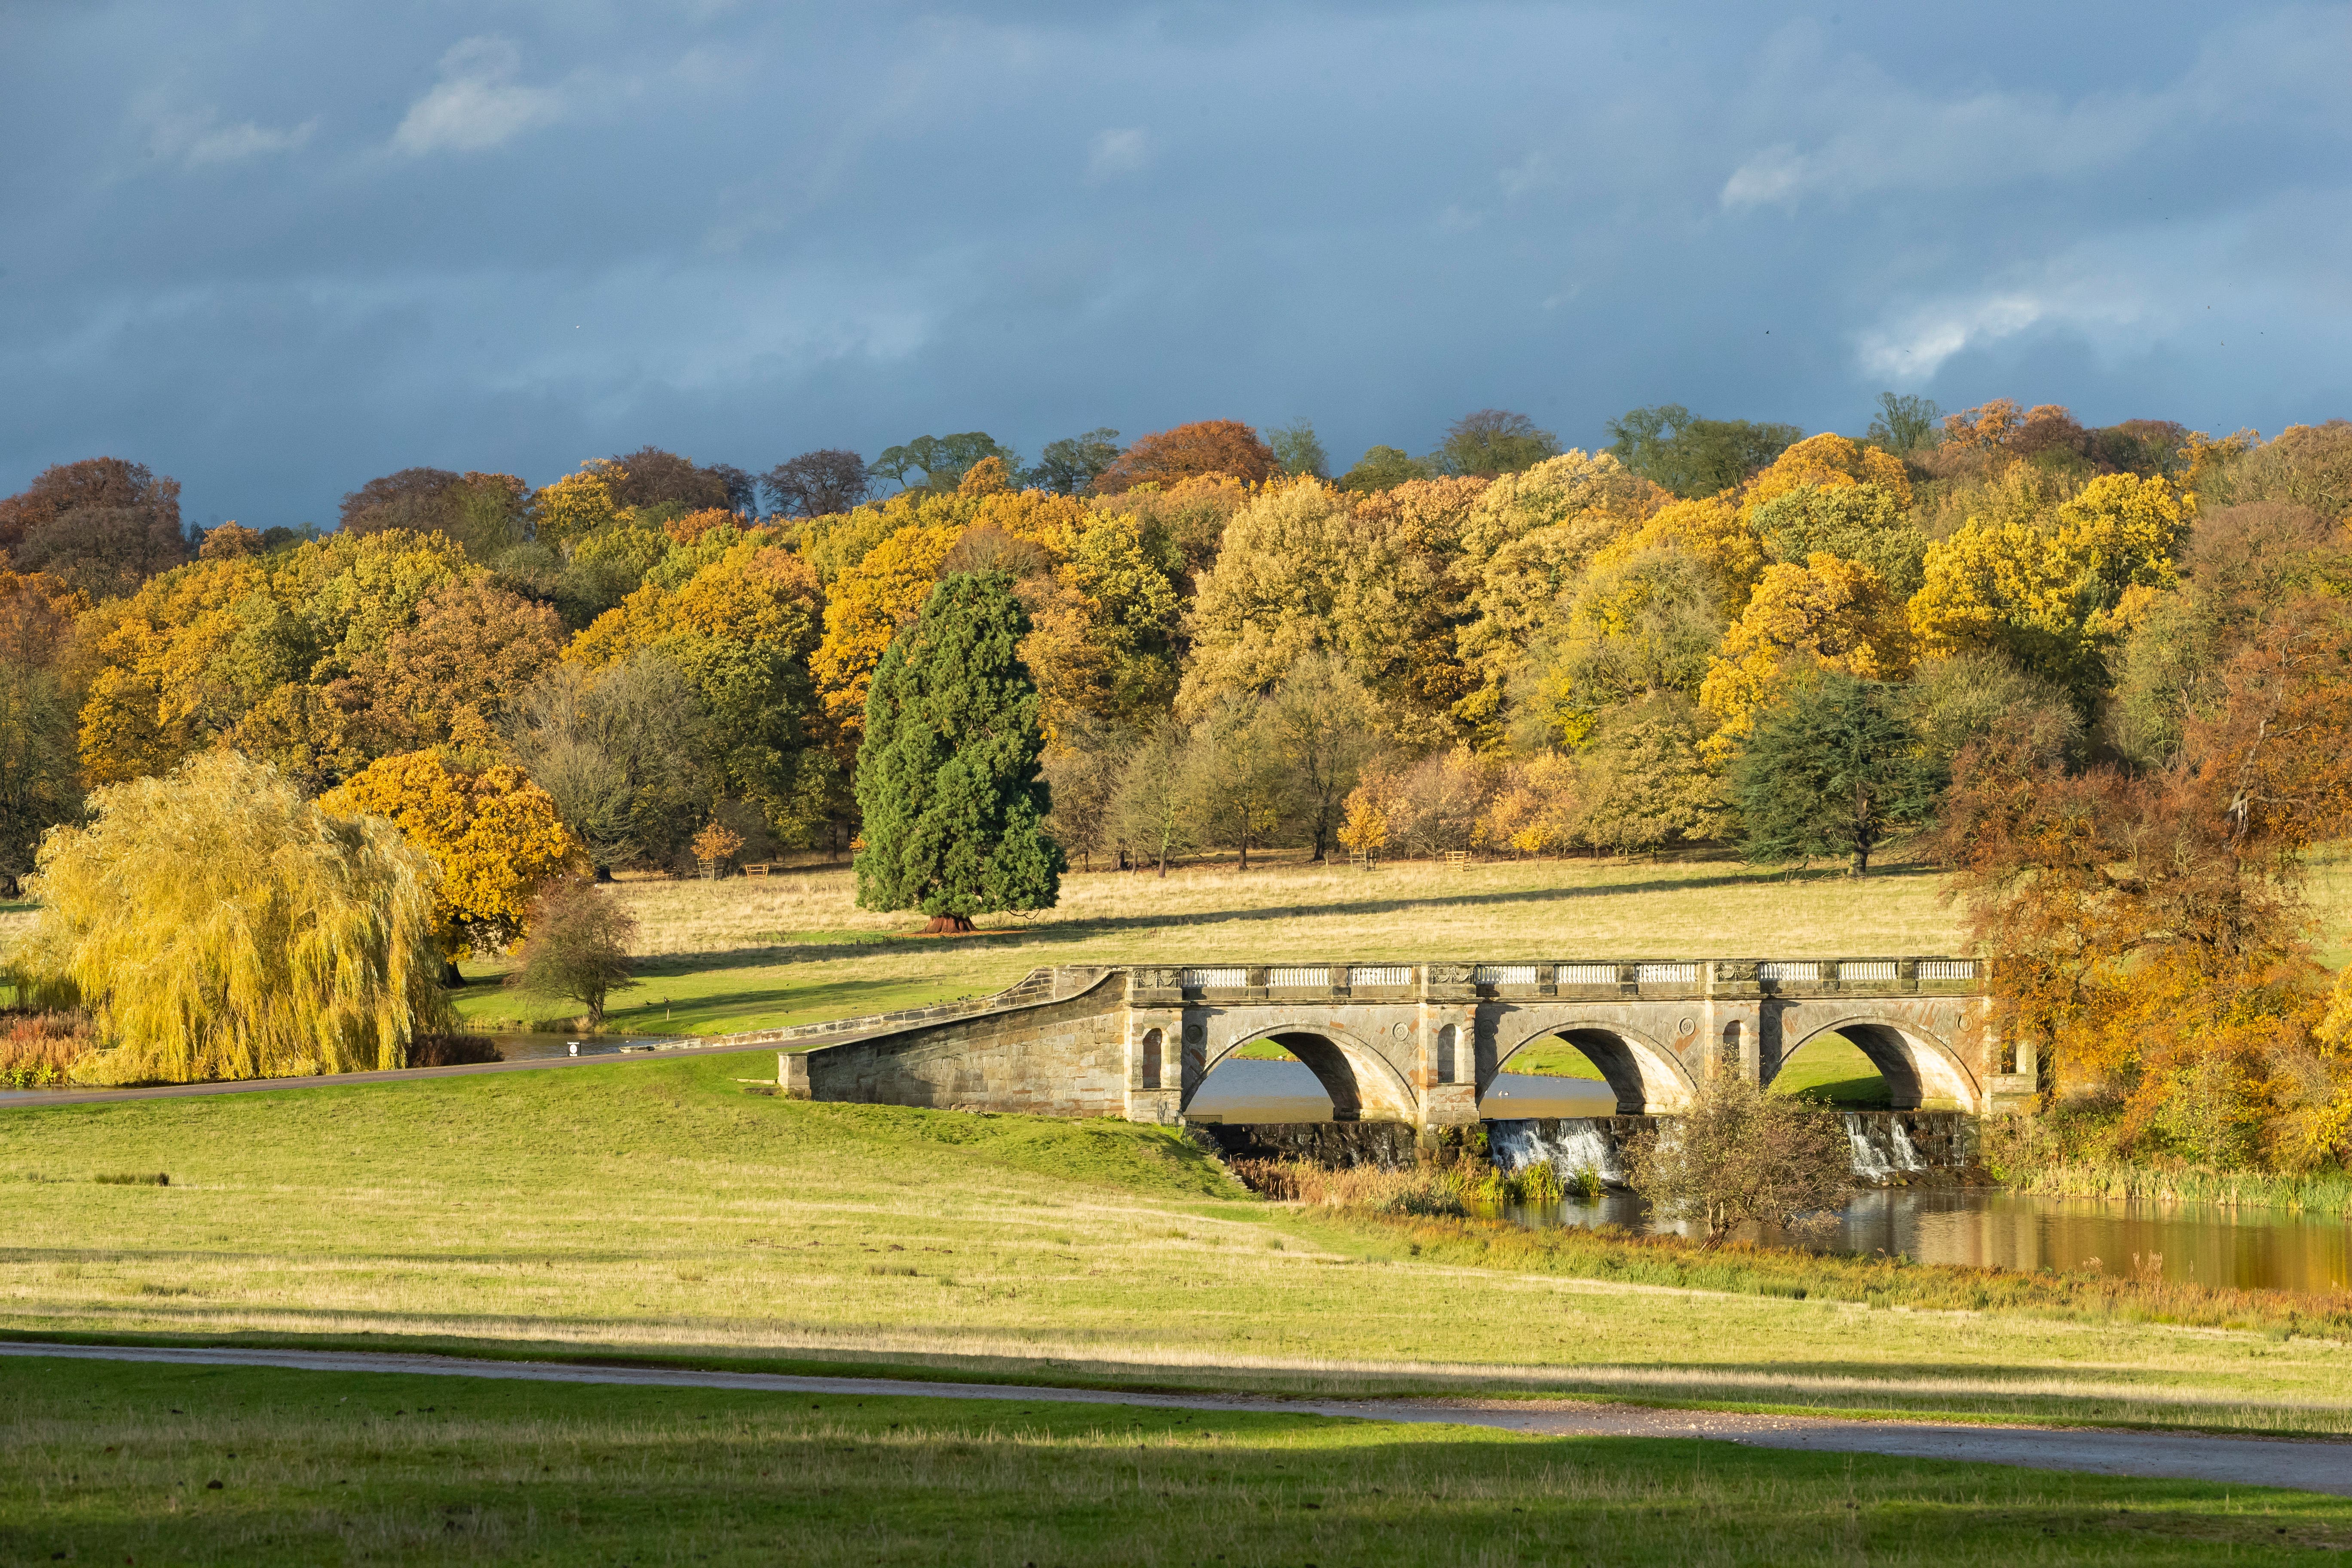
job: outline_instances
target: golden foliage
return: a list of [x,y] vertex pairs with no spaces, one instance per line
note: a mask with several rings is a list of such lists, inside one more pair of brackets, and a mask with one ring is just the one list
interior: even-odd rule
[[539,542],[557,547],[585,538],[611,525],[616,511],[612,489],[594,468],[586,468],[541,488],[532,498],[531,515]]
[[1736,616],[1753,591],[1769,557],[1747,520],[1744,509],[1721,496],[1704,500],[1669,501],[1633,530],[1610,542],[1594,554],[1595,568],[1614,566],[1645,551],[1669,547],[1680,549],[1703,563],[1717,584],[1719,600],[1727,613]]
[[1268,484],[1228,522],[1215,565],[1202,582],[1192,610],[1193,660],[1179,692],[1178,708],[1188,718],[1198,717],[1223,695],[1269,691],[1302,657],[1331,647],[1335,633],[1333,616],[1350,550],[1349,498],[1323,480],[1303,476]]
[[1712,660],[1699,692],[1699,702],[1719,726],[1706,746],[1710,758],[1725,757],[1751,730],[1755,714],[1775,697],[1783,673],[1793,661],[1871,679],[1895,679],[1908,672],[1911,642],[1903,607],[1870,568],[1818,552],[1801,567],[1784,563],[1767,567],[1752,597],[1726,637],[1721,656]]
[[1860,484],[1876,484],[1895,499],[1898,510],[1908,510],[1913,503],[1913,492],[1902,460],[1879,447],[1864,445],[1836,434],[1822,434],[1794,444],[1748,483],[1739,498],[1741,517],[1746,518],[1772,500],[1805,485],[1834,489]]
[[703,827],[691,841],[690,849],[704,868],[706,876],[715,876],[718,866],[742,847],[742,836],[714,818]]
[[209,752],[164,778],[148,778],[94,791],[89,825],[58,829],[44,845],[37,891],[44,906],[20,957],[33,973],[76,986],[104,1036],[120,1042],[102,1065],[109,1081],[248,1078],[399,1068],[415,1036],[442,1026],[446,1014],[431,917],[435,868],[383,821],[341,819],[307,802],[270,768],[231,752]]
[[585,850],[562,822],[552,799],[518,768],[498,764],[473,774],[451,768],[438,752],[427,751],[384,758],[320,799],[320,809],[340,816],[381,817],[394,823],[404,837],[430,857],[440,872],[432,916],[434,931],[453,961],[484,946],[504,946],[523,933],[530,903],[542,883],[586,866]]
[[810,661],[824,713],[851,748],[862,735],[864,709],[872,675],[900,626],[913,620],[937,582],[940,567],[961,533],[959,527],[915,522],[898,530],[836,577],[824,609],[824,636]]

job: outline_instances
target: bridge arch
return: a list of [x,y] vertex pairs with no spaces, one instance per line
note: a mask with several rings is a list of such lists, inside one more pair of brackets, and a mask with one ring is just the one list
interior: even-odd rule
[[1207,1031],[1196,1076],[1188,1058],[1181,1105],[1188,1110],[1213,1067],[1244,1045],[1258,1039],[1272,1039],[1307,1067],[1331,1099],[1333,1121],[1371,1120],[1418,1122],[1418,1100],[1404,1074],[1383,1054],[1360,1038],[1326,1020],[1289,1021],[1258,1015],[1246,1026]]
[[1806,1045],[1828,1032],[1843,1035],[1866,1056],[1887,1081],[1892,1109],[1913,1110],[1932,1102],[1937,1107],[1980,1114],[1986,1108],[1986,1094],[1976,1075],[1949,1044],[1917,1024],[1864,1013],[1812,1025],[1798,1039],[1784,1042],[1780,1059],[1782,1064]]
[[[1615,1019],[1573,1018],[1530,1028],[1523,1021],[1501,1020],[1501,1026],[1509,1032],[1498,1037],[1495,1072],[1501,1073],[1518,1052],[1537,1041],[1556,1037],[1567,1039],[1591,1060],[1617,1098],[1619,1114],[1668,1114],[1686,1109],[1696,1096],[1696,1085],[1675,1052],[1643,1032]],[[1507,1048],[1500,1048],[1512,1033],[1521,1036]],[[1482,1099],[1486,1083],[1479,1084]]]

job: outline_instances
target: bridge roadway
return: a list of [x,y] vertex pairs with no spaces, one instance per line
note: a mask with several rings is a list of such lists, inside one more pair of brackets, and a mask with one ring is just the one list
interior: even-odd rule
[[[1274,1038],[1313,1070],[1332,1099],[1335,1120],[1392,1120],[1424,1129],[1475,1122],[1480,1096],[1521,1049],[1558,1036],[1578,1046],[1607,1079],[1622,1114],[1674,1113],[1716,1074],[1735,1073],[1762,1086],[1809,1040],[1834,1030],[1864,1050],[1889,1081],[1893,1107],[1995,1113],[2029,1106],[2036,1073],[2030,1046],[2008,1049],[1991,1026],[1981,963],[1963,957],[1865,958],[1076,967],[1040,970],[1001,994],[779,1058],[786,1094],[819,1100],[1177,1122],[1219,1061],[1255,1039]],[[744,1043],[794,1043],[781,1032],[732,1037]]]

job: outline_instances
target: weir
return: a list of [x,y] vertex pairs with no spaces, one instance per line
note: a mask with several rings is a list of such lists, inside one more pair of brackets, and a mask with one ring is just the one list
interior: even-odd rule
[[1604,1075],[1622,1115],[1670,1114],[1685,1107],[1701,1085],[1726,1073],[1768,1087],[1794,1051],[1817,1036],[1836,1031],[1865,1051],[1886,1079],[1895,1111],[1948,1110],[1976,1117],[2030,1109],[2037,1078],[2030,1047],[2010,1047],[1991,1026],[1979,960],[1901,956],[1822,959],[1553,960],[1488,963],[1259,964],[1042,968],[997,995],[903,1014],[731,1037],[713,1043],[819,1045],[779,1056],[779,1078],[786,1095],[819,1100],[1181,1123],[1211,1069],[1249,1042],[1273,1038],[1307,1065],[1331,1097],[1334,1121],[1393,1121],[1424,1132],[1478,1121],[1480,1097],[1521,1049],[1559,1037],[1578,1046]]

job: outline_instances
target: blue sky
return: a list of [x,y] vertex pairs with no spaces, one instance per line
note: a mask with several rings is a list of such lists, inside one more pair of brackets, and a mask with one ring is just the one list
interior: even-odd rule
[[7,0],[0,35],[0,494],[51,463],[105,452],[177,476],[193,521],[331,524],[341,492],[404,465],[513,471],[541,484],[586,458],[652,443],[756,470],[817,445],[877,450],[919,434],[984,429],[1023,450],[1099,425],[1134,435],[1192,418],[1312,419],[1342,465],[1376,441],[1423,451],[1466,409],[1507,406],[1588,446],[1612,414],[1650,402],[1859,433],[1881,388],[1927,394],[1951,409],[1999,395],[2068,405],[2092,424],[2140,416],[2266,431],[2352,411],[2352,9],[2094,4],[1781,10],[1741,5],[756,5],[680,4],[95,5]]

